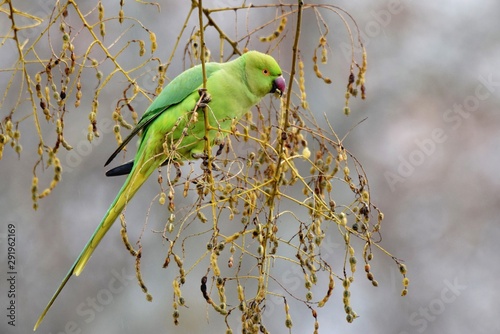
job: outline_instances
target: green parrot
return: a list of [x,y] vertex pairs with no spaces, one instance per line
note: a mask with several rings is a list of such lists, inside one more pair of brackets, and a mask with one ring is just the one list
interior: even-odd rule
[[141,132],[140,144],[134,160],[110,170],[105,175],[112,176],[129,174],[122,187],[100,223],[36,322],[33,330],[36,330],[59,294],[72,275],[80,275],[95,249],[129,201],[154,170],[172,160],[179,161],[199,158],[204,155],[205,141],[205,122],[203,109],[209,114],[209,123],[213,129],[209,131],[208,138],[213,145],[216,136],[224,136],[228,133],[217,129],[230,130],[233,120],[238,120],[269,93],[276,93],[281,96],[285,89],[285,82],[280,68],[274,57],[255,51],[250,51],[235,59],[225,63],[210,62],[205,64],[207,98],[202,103],[207,108],[198,108],[198,116],[193,118],[193,111],[200,99],[203,77],[201,64],[183,72],[169,83],[151,104],[133,130],[107,161],[105,166],[109,164],[134,136]]

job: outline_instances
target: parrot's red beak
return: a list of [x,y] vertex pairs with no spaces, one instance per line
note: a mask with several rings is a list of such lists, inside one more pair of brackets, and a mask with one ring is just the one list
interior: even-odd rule
[[276,93],[280,95],[280,97],[282,96],[286,88],[285,78],[284,80],[283,76],[278,76],[273,82],[271,93]]

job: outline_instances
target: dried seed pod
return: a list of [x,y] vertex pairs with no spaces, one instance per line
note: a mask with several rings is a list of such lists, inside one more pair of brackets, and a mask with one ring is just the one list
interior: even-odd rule
[[285,15],[280,21],[280,23],[276,30],[274,32],[267,36],[259,38],[261,42],[270,42],[274,40],[279,37],[284,30],[286,26],[287,22],[287,18]]
[[149,34],[149,36],[151,44],[151,53],[154,53],[156,51],[157,47],[157,45],[156,36],[154,32],[150,31]]

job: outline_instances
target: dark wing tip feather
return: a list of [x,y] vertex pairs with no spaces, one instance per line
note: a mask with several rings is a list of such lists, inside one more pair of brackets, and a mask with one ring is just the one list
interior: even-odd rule
[[124,141],[113,153],[108,159],[105,163],[104,166],[105,167],[112,161],[125,146],[128,142],[126,142]]
[[104,174],[109,177],[112,176],[116,176],[125,175],[130,173],[133,167],[134,163],[134,161],[133,160],[119,166],[113,168],[109,170]]
[[107,166],[119,153],[131,140],[134,136],[138,134],[141,130],[145,129],[153,121],[161,114],[159,113],[157,114],[141,123],[141,122],[136,126],[128,136],[113,153],[108,159],[105,164],[104,166]]

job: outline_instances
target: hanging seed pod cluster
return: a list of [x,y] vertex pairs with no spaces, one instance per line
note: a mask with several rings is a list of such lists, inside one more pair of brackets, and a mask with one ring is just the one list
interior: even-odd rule
[[[165,86],[166,66],[152,56],[158,47],[155,33],[147,29],[134,18],[125,16],[125,2],[121,0],[119,13],[111,12],[103,1],[95,1],[95,7],[89,12],[83,12],[74,1],[60,2],[53,8],[31,8],[36,12],[23,14],[12,3],[10,19],[11,29],[6,38],[13,41],[19,53],[19,58],[16,64],[8,67],[2,74],[10,75],[4,97],[0,102],[0,160],[9,145],[21,159],[23,151],[20,123],[32,121],[38,142],[36,146],[37,161],[34,166],[31,191],[34,209],[38,208],[40,199],[48,196],[61,180],[67,164],[66,151],[76,150],[81,141],[93,142],[95,138],[100,136],[99,119],[110,119],[116,123],[111,128],[118,143],[122,141],[121,130],[133,128],[139,117],[133,106],[134,99],[140,97],[150,101]],[[118,100],[115,110],[112,114],[100,115],[102,94],[113,80],[119,80],[126,85],[122,92],[123,98]],[[73,121],[74,116],[83,105],[87,114],[86,136],[70,143],[65,125]],[[118,56],[131,50],[139,44],[139,56],[145,59],[132,69],[124,68]],[[143,39],[129,39],[124,45],[116,46],[128,36],[116,32],[125,27],[126,31],[136,24],[142,32]],[[151,81],[156,83],[158,89],[149,93],[137,83],[137,78],[148,75]],[[9,102],[6,97],[17,91],[18,97],[14,107],[4,108]],[[33,21],[29,24],[19,24],[21,16]],[[26,117],[25,111],[28,103],[32,116]],[[122,112],[124,106],[129,112],[126,116]],[[47,174],[52,169],[52,177]],[[47,17],[39,16],[45,13]]]
[[[220,131],[213,147],[207,142],[205,156],[195,163],[169,163],[158,174],[158,190],[150,209],[167,212],[163,230],[156,234],[165,247],[164,259],[159,265],[175,273],[175,278],[165,285],[172,295],[171,320],[182,327],[183,317],[194,303],[205,302],[212,315],[222,318],[230,334],[237,326],[245,333],[269,333],[268,326],[276,319],[266,319],[264,312],[272,302],[283,321],[283,327],[292,331],[297,321],[292,318],[294,306],[310,311],[313,333],[320,332],[321,319],[317,312],[335,298],[341,299],[347,323],[357,319],[356,306],[351,300],[358,280],[365,279],[374,287],[378,286],[374,256],[390,256],[402,274],[402,296],[408,294],[407,266],[380,245],[384,215],[374,203],[366,174],[360,162],[336,134],[325,114],[320,120],[310,97],[318,85],[345,92],[337,110],[350,115],[350,98],[366,98],[367,55],[356,23],[349,14],[336,6],[293,1],[277,4],[248,4],[244,1],[231,7],[216,8],[204,7],[202,1],[188,2],[187,15],[179,20],[179,34],[166,51],[157,43],[164,38],[145,25],[148,19],[137,19],[122,0],[115,8],[102,1],[95,1],[92,11],[82,12],[75,1],[59,2],[50,14],[49,27],[27,42],[20,38],[24,28],[16,23],[16,14],[9,17],[12,27],[9,35],[19,51],[19,62],[13,66],[7,92],[16,90],[15,82],[22,82],[18,103],[0,118],[0,160],[10,148],[20,159],[24,154],[20,124],[32,119],[37,140],[31,187],[32,207],[37,208],[59,183],[65,170],[65,153],[77,147],[68,134],[74,113],[85,113],[84,138],[76,139],[92,143],[103,133],[103,118],[110,122],[110,138],[120,144],[139,120],[140,115],[168,82],[167,73],[171,64],[181,57],[186,68],[204,61],[225,61],[250,49],[266,51],[277,58],[287,79],[287,92],[280,98],[266,99],[240,121],[233,121],[229,134]],[[353,51],[344,87],[333,84],[337,72],[332,55],[338,51],[331,35],[332,22],[325,20],[324,13],[336,14],[348,32]],[[142,244],[128,235],[125,215],[120,215],[121,237],[128,252],[134,257],[137,282],[149,302],[153,297],[148,288],[148,278],[142,275],[141,264],[147,257]],[[165,154],[175,160],[178,146],[192,125],[204,117],[203,94],[200,90],[200,101],[192,112],[179,141],[163,143]],[[312,48],[301,48],[305,12],[317,28]],[[291,286],[282,276],[282,268],[293,268],[300,276],[300,286]],[[112,86],[118,86],[113,104],[103,106],[103,94]],[[45,58],[38,49],[46,40],[52,48]],[[135,66],[125,67],[121,54],[138,61]],[[17,111],[27,102],[32,113],[30,117]],[[226,31],[224,21],[233,15],[235,25]],[[184,292],[195,287],[200,292],[196,298]],[[331,240],[342,246],[332,250]],[[34,19],[34,28],[41,24],[41,19]],[[84,35],[89,45],[81,47]],[[170,131],[178,131],[179,120]],[[209,44],[205,36],[215,37]]]

